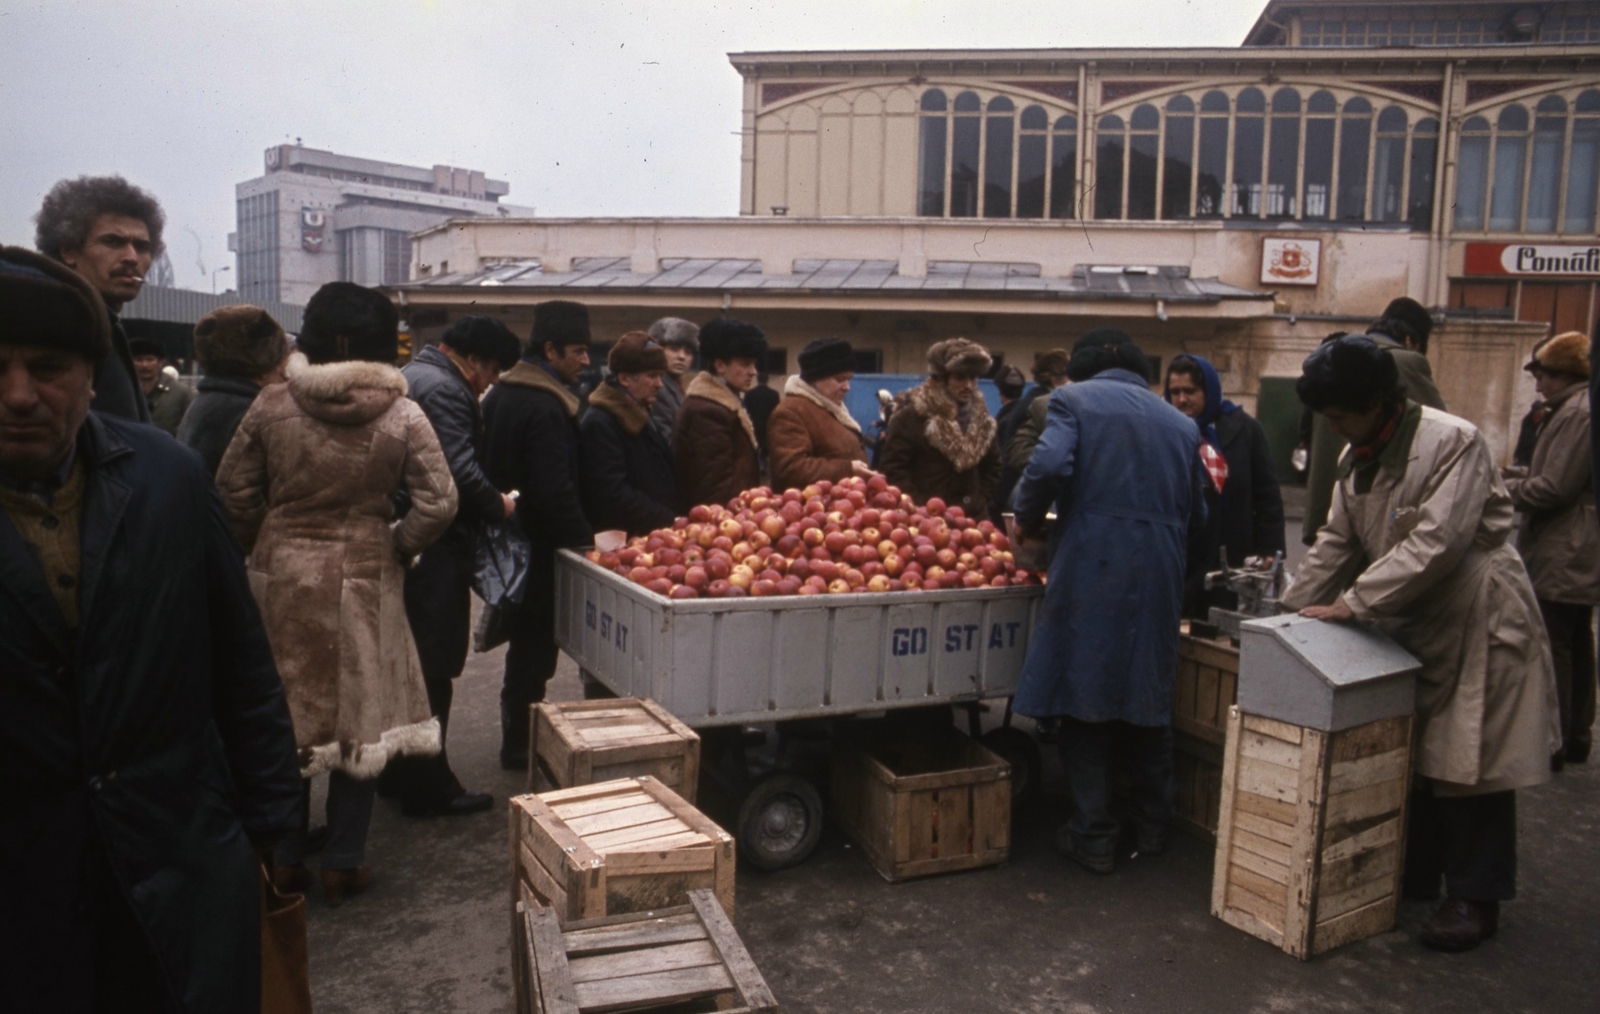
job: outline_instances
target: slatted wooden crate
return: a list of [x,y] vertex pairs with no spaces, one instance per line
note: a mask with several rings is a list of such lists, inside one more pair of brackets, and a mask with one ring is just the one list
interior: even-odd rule
[[1175,686],[1174,727],[1174,755],[1175,815],[1180,827],[1214,842],[1218,824],[1221,790],[1223,750],[1229,709],[1236,703],[1240,650],[1226,638],[1212,639],[1184,634],[1180,638],[1178,671]]
[[650,775],[692,804],[695,800],[699,778],[700,736],[649,698],[625,698],[533,704],[530,719],[532,734],[528,788],[529,792],[573,787],[641,775]]
[[1325,732],[1241,713],[1231,709],[1222,783],[1221,815],[1214,871],[1212,913],[1230,924],[1303,959],[1393,927],[1399,893],[1410,764],[1411,714],[1386,718],[1337,732]]
[[651,776],[644,776],[511,799],[512,868],[543,903],[553,908],[562,922],[657,909],[681,903],[689,890],[703,888],[713,890],[726,913],[734,910],[735,843],[733,837]]
[[513,943],[513,960],[516,967],[516,1004],[519,1014],[597,1014],[610,1011],[715,1010],[730,1014],[754,1014],[779,1011],[775,998],[712,892],[699,889],[688,892],[688,904],[639,916],[619,916],[568,923],[564,931],[554,911],[540,904],[525,884],[517,906]]
[[1001,863],[1009,858],[1011,806],[1010,765],[977,742],[951,727],[937,736],[914,735],[878,728],[841,740],[833,762],[832,799],[840,825],[859,844],[878,872],[889,882]]

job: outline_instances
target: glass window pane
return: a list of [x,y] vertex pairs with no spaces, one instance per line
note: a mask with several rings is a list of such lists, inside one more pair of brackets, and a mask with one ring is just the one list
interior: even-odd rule
[[1298,214],[1296,191],[1300,136],[1300,120],[1298,116],[1272,116],[1272,129],[1269,156],[1265,214],[1269,217],[1292,218]]
[[1300,95],[1294,88],[1281,88],[1273,95],[1273,113],[1298,113],[1300,109]]
[[1600,165],[1600,118],[1580,117],[1573,122],[1573,133],[1569,157],[1564,231],[1570,233],[1589,233],[1594,230],[1597,182],[1597,169]]
[[969,91],[958,93],[954,106],[956,112],[977,112],[981,110],[981,102],[976,93]]
[[1223,198],[1228,146],[1228,120],[1221,117],[1205,117],[1201,119],[1199,150],[1199,170],[1196,214],[1200,216],[1220,216],[1223,212]]
[[1378,120],[1378,129],[1380,133],[1404,132],[1407,128],[1408,119],[1404,110],[1395,106],[1391,106],[1384,109]]
[[[956,115],[954,119],[952,143],[952,163],[950,189],[950,214],[954,217],[975,217],[978,212],[978,178],[980,142],[980,117],[976,115]],[[958,96],[957,109],[962,105]]]
[[1373,219],[1384,222],[1398,222],[1402,220],[1401,200],[1406,164],[1406,140],[1404,135],[1385,135],[1379,136],[1375,150],[1372,213]]
[[1241,115],[1235,118],[1234,159],[1230,213],[1236,217],[1258,217],[1262,212],[1261,175],[1265,128],[1265,121],[1263,116]]
[[1562,154],[1565,141],[1566,116],[1555,116],[1540,116],[1536,122],[1528,190],[1526,230],[1532,232],[1556,232]]
[[1044,130],[1048,128],[1048,117],[1044,109],[1037,105],[1030,105],[1024,109],[1021,116],[1020,125],[1023,130]]
[[1337,110],[1337,102],[1333,95],[1325,90],[1320,90],[1312,95],[1308,102],[1308,112],[1315,114],[1322,113],[1334,114]]
[[1527,131],[1529,124],[1529,115],[1525,107],[1518,105],[1510,105],[1503,109],[1498,117],[1497,126],[1500,131]]
[[998,96],[991,99],[988,105],[988,111],[991,113],[1009,113],[1014,111],[1015,107],[1011,100],[1003,96]]
[[1486,192],[1489,138],[1481,135],[1467,135],[1462,137],[1459,147],[1455,212],[1455,228],[1472,231],[1482,230],[1484,222],[1483,215]]
[[940,90],[934,89],[924,93],[921,100],[921,108],[925,111],[944,111],[947,107],[947,101],[945,93]]
[[1304,186],[1304,214],[1305,219],[1326,220],[1331,216],[1331,190],[1334,156],[1335,119],[1329,118],[1309,118],[1306,123]]
[[[987,117],[986,130],[984,201],[984,217],[1011,217],[1011,183],[1013,160],[1014,119],[1008,112],[1003,115],[991,115]],[[1000,98],[990,103],[991,110],[995,109]]]
[[1045,196],[1045,179],[1047,155],[1047,135],[1040,133],[1024,133],[1018,140],[1018,168],[1016,218],[1042,218],[1044,214]]
[[1165,136],[1165,159],[1163,183],[1162,217],[1167,219],[1184,218],[1190,215],[1190,193],[1193,171],[1194,119],[1192,115],[1175,115],[1168,113]]
[[1410,185],[1407,218],[1413,229],[1423,230],[1432,229],[1435,180],[1438,148],[1437,125],[1434,121],[1426,120],[1418,123],[1414,133],[1411,150]]
[[1560,113],[1564,114],[1567,110],[1567,102],[1559,95],[1549,95],[1540,100],[1536,107],[1537,113]]
[[1139,106],[1134,110],[1130,119],[1131,129],[1137,131],[1149,131],[1158,130],[1160,123],[1160,114],[1154,105],[1144,104]]
[[1473,116],[1463,123],[1463,131],[1468,133],[1481,132],[1487,133],[1491,129],[1489,123],[1485,118],[1478,116]]
[[1350,115],[1350,110],[1370,113],[1370,107],[1364,100],[1352,99],[1346,105],[1347,112],[1343,120],[1340,156],[1337,215],[1340,220],[1359,221],[1364,219],[1367,193],[1367,165],[1371,136],[1372,121],[1369,115]]
[[925,216],[944,216],[947,120],[944,115],[922,116],[920,128],[920,158],[918,214]]
[[1201,111],[1226,113],[1230,111],[1230,104],[1227,95],[1220,91],[1211,91],[1204,95],[1201,102]]
[[1518,227],[1522,201],[1523,169],[1527,146],[1526,135],[1502,134],[1496,140],[1489,226],[1490,231],[1515,231]]
[[1600,90],[1591,90],[1583,91],[1576,99],[1575,108],[1577,112],[1593,112],[1600,111]]
[[1127,218],[1147,221],[1156,218],[1157,204],[1157,174],[1159,135],[1155,133],[1135,133],[1129,139],[1129,185]]
[[1075,116],[1061,116],[1056,122],[1052,138],[1052,150],[1050,218],[1066,219],[1079,217],[1077,204],[1076,157],[1077,137]]
[[1237,111],[1242,112],[1264,112],[1266,107],[1265,97],[1262,91],[1253,87],[1245,89],[1239,93],[1237,101]]
[[1192,99],[1185,95],[1175,95],[1167,101],[1166,108],[1169,113],[1191,113],[1195,110],[1195,105]]
[[1095,194],[1095,217],[1102,219],[1116,219],[1121,217],[1124,148],[1123,121],[1118,116],[1106,116],[1101,119],[1099,125],[1099,143],[1097,148]]
[[1369,115],[1372,111],[1371,105],[1366,99],[1359,97],[1353,97],[1345,103],[1344,112],[1348,115]]

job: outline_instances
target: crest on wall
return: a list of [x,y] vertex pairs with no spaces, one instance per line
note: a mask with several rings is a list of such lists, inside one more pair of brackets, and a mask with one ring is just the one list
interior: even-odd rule
[[1318,285],[1320,274],[1320,253],[1321,241],[1316,239],[1269,237],[1263,240],[1261,283],[1266,284],[1313,286]]
[[326,236],[325,231],[327,214],[324,210],[307,207],[302,207],[301,215],[302,231],[302,250],[314,253],[320,252],[325,248]]

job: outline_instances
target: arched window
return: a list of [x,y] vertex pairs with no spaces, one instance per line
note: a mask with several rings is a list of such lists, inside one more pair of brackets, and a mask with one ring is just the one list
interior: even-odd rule
[[1202,98],[1200,108],[1201,114],[1198,153],[1199,174],[1197,183],[1196,214],[1202,217],[1219,217],[1224,213],[1223,198],[1227,173],[1230,101],[1227,95],[1220,91],[1209,91]]
[[1463,123],[1458,152],[1455,228],[1468,231],[1483,230],[1487,192],[1491,127],[1488,120],[1480,116],[1473,116]]
[[1124,176],[1124,121],[1117,115],[1109,115],[1101,118],[1098,124],[1099,141],[1096,152],[1095,177],[1095,218],[1116,219],[1121,217]]
[[1194,178],[1193,170],[1195,131],[1195,104],[1189,96],[1179,95],[1170,98],[1166,105],[1165,150],[1163,166],[1162,203],[1161,218],[1176,219],[1188,217],[1191,211],[1191,194]]
[[1518,229],[1523,195],[1523,171],[1528,151],[1529,114],[1524,106],[1513,104],[1502,109],[1496,123],[1494,154],[1494,173],[1490,199],[1489,230],[1494,231],[1514,231]]
[[985,134],[984,217],[999,218],[1012,217],[1012,180],[1015,107],[1009,98],[999,96],[989,100]]
[[967,91],[957,95],[954,106],[950,191],[950,216],[955,217],[975,217],[978,213],[978,188],[981,141],[981,101],[975,92]]
[[1338,166],[1338,218],[1347,221],[1363,221],[1366,217],[1367,183],[1372,121],[1372,106],[1367,100],[1358,97],[1348,100],[1344,105]]
[[1274,218],[1294,218],[1298,215],[1297,180],[1300,151],[1301,97],[1297,90],[1283,87],[1275,93],[1272,100],[1272,120],[1267,172],[1266,216]]
[[1254,87],[1242,90],[1237,97],[1234,131],[1231,213],[1233,217],[1259,217],[1262,212],[1262,173],[1265,132],[1265,95]]
[[1080,217],[1077,177],[1077,164],[1078,124],[1075,116],[1063,115],[1056,120],[1051,134],[1051,175],[1049,183],[1050,218],[1067,219]]
[[1378,134],[1374,157],[1372,206],[1371,217],[1377,221],[1398,222],[1402,220],[1404,209],[1404,192],[1408,119],[1405,111],[1395,106],[1389,106],[1382,111],[1377,120]]
[[1558,206],[1561,193],[1560,176],[1566,142],[1568,105],[1562,97],[1552,95],[1544,98],[1537,105],[1527,192],[1526,232],[1553,233],[1557,231]]
[[1595,230],[1596,191],[1600,176],[1600,91],[1590,90],[1582,93],[1576,98],[1565,197],[1564,231],[1568,233],[1589,233]]
[[1303,212],[1305,218],[1311,220],[1325,220],[1330,217],[1335,145],[1337,101],[1331,93],[1321,89],[1312,95],[1307,104],[1308,114],[1305,127],[1304,181]]
[[1154,220],[1157,216],[1158,165],[1160,144],[1160,114],[1154,105],[1145,104],[1137,107],[1130,118],[1130,133],[1128,143],[1128,199],[1127,218],[1137,220]]
[[1423,119],[1418,121],[1413,130],[1407,206],[1408,210],[1407,219],[1413,229],[1426,230],[1432,227],[1439,127],[1437,120]]
[[1030,105],[1023,110],[1020,119],[1020,133],[1018,138],[1016,218],[1043,218],[1045,211],[1046,178],[1048,155],[1048,114],[1039,105]]
[[919,144],[920,154],[919,165],[918,214],[925,216],[943,216],[945,212],[945,193],[947,133],[947,100],[945,92],[935,89],[924,92],[920,103],[922,111]]

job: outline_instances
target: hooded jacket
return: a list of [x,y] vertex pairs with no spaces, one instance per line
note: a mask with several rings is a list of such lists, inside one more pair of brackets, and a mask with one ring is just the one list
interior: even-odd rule
[[621,387],[607,379],[592,392],[580,426],[583,498],[590,522],[596,530],[621,529],[634,537],[658,528],[671,526],[675,518],[686,510],[669,443],[659,435],[646,408],[633,400]]
[[[421,408],[405,397],[406,380],[393,365],[357,360],[311,365],[297,352],[289,358],[286,384],[267,387],[247,411],[217,473],[217,482],[241,545],[247,550],[250,579],[286,689],[304,777],[336,769],[358,778],[377,777],[392,756],[437,754],[441,734],[428,702],[403,603],[404,566],[446,530],[456,512],[456,490],[437,438]],[[401,488],[410,496],[411,510],[396,523],[394,501]]]

